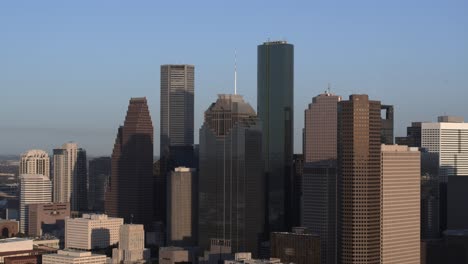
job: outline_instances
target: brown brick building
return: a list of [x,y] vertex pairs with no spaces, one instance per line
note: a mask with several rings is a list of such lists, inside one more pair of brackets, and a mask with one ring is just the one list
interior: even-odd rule
[[29,223],[28,234],[31,236],[40,236],[46,233],[54,234],[59,236],[63,235],[65,224],[65,218],[70,216],[70,203],[44,203],[42,204],[35,204],[29,205]]

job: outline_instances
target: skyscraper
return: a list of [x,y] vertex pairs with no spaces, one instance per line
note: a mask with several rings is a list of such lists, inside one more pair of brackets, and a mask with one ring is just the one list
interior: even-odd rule
[[256,254],[258,250],[258,242],[264,226],[264,192],[261,126],[255,112],[249,104],[245,102],[241,95],[219,95],[218,100],[205,111],[205,121],[200,130],[200,141],[199,198],[199,246],[205,250],[209,248],[211,239],[230,240],[233,252],[241,252],[248,251]]
[[20,165],[19,170],[19,174],[40,174],[50,178],[50,162],[49,155],[45,151],[41,150],[33,149],[35,150],[30,150],[21,155]]
[[317,264],[321,263],[320,258],[320,237],[312,233],[307,233],[307,229],[303,230],[300,228],[296,228],[291,233],[287,232],[273,232],[271,235],[271,254],[273,258],[278,258],[285,263],[310,264]]
[[421,122],[412,122],[411,126],[407,127],[407,136],[405,137],[397,137],[395,138],[396,144],[403,145],[407,145],[411,147],[421,147]]
[[406,146],[392,145],[382,145],[381,150],[381,241],[381,264],[395,263],[420,264],[420,249],[421,245],[420,234],[420,179],[421,175],[420,170],[420,154],[417,148],[411,148]]
[[126,222],[132,222],[138,224],[144,224],[147,229],[150,226],[153,218],[153,176],[152,172],[153,156],[153,127],[148,107],[146,98],[131,98],[129,104],[127,114],[123,125],[118,130],[117,136],[114,147],[111,160],[111,175],[106,196],[105,205],[106,213],[113,217],[120,217],[124,218]]
[[257,92],[257,102],[258,116],[262,123],[263,143],[263,152],[265,163],[266,193],[267,208],[266,229],[267,234],[271,231],[285,231],[290,228],[292,201],[291,186],[292,176],[294,113],[294,46],[284,41],[275,41],[273,42],[266,42],[258,46]]
[[[468,123],[464,123],[462,118],[443,116],[438,118],[438,123],[422,123],[421,128],[421,146],[428,153],[423,153],[423,157],[428,156],[433,158],[426,158],[431,160],[434,164],[425,164],[433,169],[439,182],[439,230],[444,231],[447,227],[447,184],[451,177],[456,176],[468,176]],[[421,168],[426,172],[426,168]]]
[[53,189],[53,201],[63,203],[70,202],[72,211],[84,211],[88,210],[87,205],[87,163],[85,150],[78,148],[78,144],[71,142],[62,145],[62,147],[53,150],[54,156],[54,166]]
[[24,174],[20,176],[20,232],[28,232],[29,222],[28,205],[35,204],[48,203],[52,201],[52,187],[51,182],[49,178],[43,175],[35,174]]
[[336,170],[337,148],[337,109],[342,97],[326,92],[313,98],[312,102],[305,111],[303,153],[305,153],[305,160],[303,182],[303,203],[302,208],[303,212],[302,225],[308,228],[312,232],[320,235],[321,257],[321,263],[326,264],[332,264],[336,263],[336,218],[337,202],[336,198],[337,192]]
[[161,116],[160,131],[161,129],[160,142],[160,157],[165,157],[170,154],[175,160],[175,166],[188,166],[193,164],[182,164],[188,162],[191,158],[190,156],[184,157],[186,155],[191,155],[190,151],[193,147],[194,139],[194,65],[161,65],[161,94],[160,98]]
[[100,212],[104,212],[105,190],[108,184],[111,172],[111,157],[99,157],[89,161],[89,202],[88,207],[94,211]]
[[381,131],[381,143],[390,145],[394,143],[394,109],[393,105],[381,105],[381,110],[384,111],[384,114],[381,120],[382,120]]
[[381,172],[380,168],[381,142],[381,106],[379,101],[370,101],[367,95],[351,95],[348,101],[342,101],[338,103],[338,226],[337,246],[338,250],[338,263],[357,263],[380,263],[380,182]]
[[198,220],[198,180],[195,169],[183,167],[178,167],[170,173],[168,180],[168,188],[167,225],[167,244],[173,246],[197,246],[197,236],[196,232],[198,228],[197,224]]

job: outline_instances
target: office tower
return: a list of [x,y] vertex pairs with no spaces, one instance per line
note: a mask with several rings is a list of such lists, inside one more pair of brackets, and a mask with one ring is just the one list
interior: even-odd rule
[[105,190],[110,178],[111,170],[111,157],[98,157],[89,161],[89,202],[88,207],[95,212],[104,212]]
[[38,174],[43,175],[50,178],[50,161],[49,156],[46,152],[42,150],[38,150],[34,149],[35,150],[30,150],[22,154],[21,157],[19,169],[19,174]]
[[410,147],[417,147],[421,148],[421,122],[412,122],[411,126],[407,127],[407,136],[405,137],[397,137],[395,138],[396,144],[403,145],[407,145]]
[[70,217],[70,203],[40,203],[38,204],[33,204],[29,205],[29,225],[28,234],[33,237],[39,237],[45,234],[50,234],[56,237],[61,239],[64,237],[65,221],[66,218]]
[[161,110],[160,115],[161,119],[160,128],[161,132],[160,141],[160,157],[170,157],[175,166],[192,166],[191,161],[193,154],[194,132],[194,65],[161,65],[161,89],[160,104]]
[[166,216],[167,208],[166,210],[167,196],[167,191],[166,193],[167,183],[166,179],[167,175],[166,172],[168,171],[167,166],[168,163],[166,157],[162,157],[153,163],[154,190],[154,215],[155,221],[159,222],[163,226],[166,221]]
[[420,179],[421,175],[420,166],[420,154],[417,148],[395,145],[382,145],[381,148],[381,258],[381,264],[396,263],[420,264],[420,249],[421,245],[420,234]]
[[233,251],[232,247],[231,240],[227,239],[216,239],[214,238],[210,240],[209,250],[204,252],[204,255],[198,259],[198,264],[207,264],[224,263],[225,260],[232,260],[234,256],[233,255]]
[[443,116],[439,118],[439,122],[435,123],[422,123],[421,128],[421,147],[427,151],[428,155],[435,155],[431,160],[435,163],[431,166],[437,167],[437,174],[439,181],[439,224],[442,231],[447,229],[447,183],[451,177],[458,176],[468,176],[468,123],[463,123],[463,118]]
[[94,264],[106,264],[107,260],[106,255],[94,254],[92,252],[80,251],[65,249],[67,250],[60,250],[55,254],[47,254],[42,256],[42,264],[75,264],[79,263]]
[[226,240],[231,240],[233,252],[246,251],[257,253],[258,240],[264,226],[264,198],[263,163],[261,146],[262,142],[261,128],[255,112],[249,104],[245,102],[241,95],[219,95],[218,100],[205,111],[205,120],[200,130],[200,149],[199,190],[199,246],[206,250],[210,245],[210,239],[215,238]]
[[24,174],[20,176],[20,232],[24,233],[28,231],[29,225],[29,216],[28,212],[30,204],[47,203],[51,202],[52,198],[52,189],[51,182],[49,178],[43,175],[35,174]]
[[167,244],[173,246],[197,246],[197,235],[196,237],[198,214],[198,187],[197,189],[198,181],[195,169],[183,167],[178,167],[173,171],[172,171],[168,179],[168,184],[167,188],[168,192],[167,218]]
[[119,242],[120,230],[121,225],[125,222],[122,218],[117,218],[109,217],[104,214],[83,214],[82,218],[67,218],[65,221],[65,248],[69,249],[84,250],[90,250],[98,248],[106,248]]
[[54,202],[65,203],[70,202],[72,211],[87,211],[87,169],[86,152],[75,143],[70,142],[62,145],[62,147],[53,150],[54,156],[53,199]]
[[438,161],[438,155],[434,153],[430,153],[425,149],[421,149],[421,225],[421,239],[426,241],[440,238],[440,205]]
[[348,101],[338,102],[338,206],[337,237],[338,263],[367,263],[380,263],[380,172],[381,130],[381,106],[379,101],[370,101],[367,95],[351,95]]
[[320,239],[318,235],[314,234],[299,229],[292,232],[273,232],[271,235],[271,258],[278,258],[285,263],[308,264],[317,264],[321,263],[320,256]]
[[394,143],[394,107],[391,105],[381,105],[381,110],[384,111],[384,118],[381,119],[382,122],[381,127],[381,143],[384,144],[390,145]]
[[118,248],[113,249],[112,263],[146,263],[146,261],[149,261],[150,253],[149,249],[145,249],[145,234],[143,225],[126,224],[120,226],[120,237],[119,244]]
[[468,189],[468,177],[453,177],[449,179],[447,186],[447,230],[468,230],[468,195],[465,193]]
[[112,155],[111,166],[111,176],[106,194],[105,206],[106,212],[111,216],[124,218],[126,222],[131,222],[145,225],[145,228],[150,227],[153,219],[153,193],[154,183],[152,171],[153,169],[153,128],[146,98],[131,98],[124,124],[119,128]]
[[336,170],[337,148],[337,111],[338,103],[342,97],[326,92],[313,98],[312,102],[305,111],[304,133],[303,152],[305,156],[303,183],[302,226],[309,228],[310,231],[319,235],[321,243],[321,263],[332,264],[336,263],[336,197],[337,193]]
[[293,45],[283,41],[275,41],[273,42],[266,42],[258,46],[257,92],[257,108],[258,116],[262,124],[263,142],[263,151],[265,166],[267,213],[266,222],[266,234],[272,231],[287,231],[291,226],[290,219],[291,195],[287,193],[290,189],[292,174],[294,114],[294,56]]
[[183,248],[179,247],[160,247],[159,250],[159,264],[168,264],[189,263],[194,263],[191,255],[189,251]]

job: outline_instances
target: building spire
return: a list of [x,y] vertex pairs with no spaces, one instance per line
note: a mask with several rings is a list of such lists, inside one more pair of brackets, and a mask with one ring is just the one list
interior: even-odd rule
[[235,93],[233,94],[237,95],[237,58],[236,49],[235,52],[235,63],[234,67],[235,65],[234,80],[234,88],[235,92],[234,90]]

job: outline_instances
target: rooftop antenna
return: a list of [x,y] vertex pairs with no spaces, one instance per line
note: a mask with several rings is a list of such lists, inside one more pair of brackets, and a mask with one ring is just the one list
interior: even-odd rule
[[235,66],[234,79],[234,83],[235,95],[237,95],[237,58],[236,49],[235,51]]
[[332,84],[328,83],[327,93],[330,94],[331,94],[331,85]]

